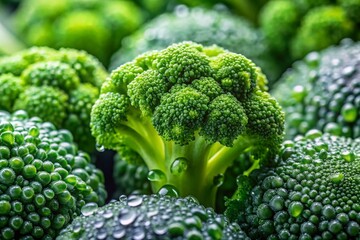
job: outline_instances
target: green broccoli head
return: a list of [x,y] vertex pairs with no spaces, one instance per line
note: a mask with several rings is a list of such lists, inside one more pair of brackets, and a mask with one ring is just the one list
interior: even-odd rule
[[94,204],[85,205],[82,210],[82,216],[78,217],[67,228],[62,231],[57,239],[88,239],[92,238],[109,239],[194,239],[217,239],[236,240],[249,239],[242,231],[237,224],[231,223],[222,215],[217,214],[210,208],[206,208],[202,206],[192,197],[180,198],[176,198],[154,194],[155,195],[141,195],[121,196],[119,201],[114,201],[101,208],[97,208]]
[[0,58],[0,92],[3,100],[0,105],[3,110],[13,111],[22,109],[27,111],[30,116],[36,116],[53,123],[58,127],[65,127],[72,131],[76,141],[83,149],[90,152],[95,149],[95,143],[94,139],[91,135],[89,125],[91,108],[100,93],[98,88],[105,79],[107,73],[99,61],[90,55],[82,51],[67,49],[56,50],[43,47],[35,47],[23,51],[11,56]]
[[344,1],[326,0],[317,0],[313,1],[307,0],[297,0],[293,1],[279,0],[272,0],[267,3],[262,10],[260,17],[260,27],[264,32],[265,37],[275,54],[283,57],[288,64],[303,57],[307,54],[313,51],[318,51],[339,43],[344,38],[358,39],[358,34],[356,30],[357,17],[353,17],[359,3],[352,3]]
[[[262,90],[263,84],[260,80],[264,77],[254,63],[242,55],[229,52],[216,46],[206,47],[190,41],[172,45],[161,51],[148,52],[114,70],[102,87],[101,94],[92,109],[91,118],[91,130],[98,143],[108,149],[121,150],[124,144],[140,155],[150,170],[161,176],[152,181],[153,190],[158,191],[164,184],[171,184],[179,191],[181,196],[194,195],[204,204],[213,205],[217,188],[214,184],[214,177],[224,173],[238,155],[247,150],[254,154],[261,165],[272,164],[270,159],[277,151],[283,137],[284,123],[284,115],[276,100]],[[195,187],[193,182],[199,182]]]
[[86,51],[100,59],[105,65],[108,64],[111,54],[120,47],[122,38],[137,29],[142,22],[142,17],[140,9],[130,1],[119,1],[115,0],[105,1],[59,0],[53,3],[49,3],[45,0],[26,0],[21,2],[20,5],[16,10],[13,19],[17,28],[19,35],[23,37],[25,42],[30,45],[43,46],[47,46],[57,48],[65,47],[81,49]]
[[320,52],[310,54],[301,61],[294,64],[292,69],[285,73],[273,90],[273,94],[283,107],[286,114],[286,133],[288,138],[292,138],[298,134],[303,134],[310,129],[314,128],[337,135],[345,136],[355,138],[360,137],[359,118],[359,114],[360,104],[358,95],[360,80],[360,74],[358,70],[360,63],[360,43],[354,43],[350,40],[344,40],[340,46],[336,47],[332,47]]
[[306,16],[303,18],[302,23],[298,30],[296,35],[293,39],[291,46],[292,55],[297,59],[304,57],[309,52],[321,50],[329,46],[339,43],[343,38],[350,37],[355,31],[355,27],[353,22],[347,18],[345,11],[340,6],[325,6],[323,7],[316,8],[308,12]]
[[65,130],[57,130],[53,124],[48,122],[43,122],[37,117],[30,118],[25,111],[17,111],[12,114],[0,111],[0,223],[0,233],[2,239],[10,239],[55,238],[61,229],[67,225],[79,214],[82,207],[87,203],[95,203],[101,205],[105,204],[106,194],[104,186],[104,175],[90,161],[90,156],[78,150],[69,131]]
[[[132,60],[141,53],[151,50],[161,50],[174,43],[185,41],[193,41],[205,45],[210,45],[215,44],[236,53],[240,53],[252,60],[262,68],[271,81],[276,79],[280,74],[282,70],[280,64],[274,64],[274,60],[264,39],[263,34],[259,31],[246,20],[238,16],[231,15],[229,12],[223,11],[209,10],[202,8],[197,8],[189,9],[182,5],[176,8],[174,12],[170,13],[165,13],[152,20],[135,33],[124,39],[122,46],[119,50],[113,57],[110,69],[114,69],[122,64]],[[256,44],[256,48],[252,47]]]
[[278,157],[280,164],[274,168],[265,168],[252,172],[249,177],[243,177],[238,179],[240,187],[231,200],[227,202],[228,208],[225,214],[232,220],[236,220],[251,239],[360,239],[360,207],[359,203],[360,193],[359,183],[360,169],[360,139],[353,140],[349,138],[335,136],[315,130],[311,130],[303,137],[299,137],[292,141],[285,141]]

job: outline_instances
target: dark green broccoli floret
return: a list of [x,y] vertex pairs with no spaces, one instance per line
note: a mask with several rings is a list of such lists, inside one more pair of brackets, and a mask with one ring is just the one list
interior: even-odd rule
[[120,47],[122,38],[137,29],[142,21],[141,11],[133,2],[124,0],[96,1],[70,0],[58,0],[54,2],[50,2],[46,0],[23,0],[17,9],[14,14],[14,19],[15,25],[19,34],[28,45],[47,46],[56,48],[67,47],[81,49],[86,51],[100,59],[105,65],[108,64],[111,54]]
[[124,196],[120,196],[120,201],[114,201],[101,208],[97,208],[95,204],[89,204],[83,207],[81,216],[77,218],[65,229],[59,235],[58,240],[85,239],[166,239],[189,239],[240,240],[248,238],[239,227],[237,224],[231,223],[222,215],[217,214],[210,208],[206,208],[202,206],[192,197],[180,198],[174,198],[169,196],[153,195],[133,195],[128,197]]
[[[324,0],[296,0],[292,1],[282,0],[271,0],[263,8],[260,15],[260,27],[264,32],[266,38],[275,54],[283,57],[287,64],[303,57],[307,54],[313,51],[318,51],[339,43],[344,38],[358,39],[357,29],[356,25],[358,18],[353,16],[355,9],[360,6],[360,3],[350,3],[351,0],[345,4],[346,1]],[[349,9],[350,4],[354,9]]]
[[240,53],[252,60],[261,68],[271,81],[277,78],[282,70],[280,64],[275,64],[274,57],[270,54],[269,49],[264,40],[262,33],[253,26],[247,20],[224,11],[208,10],[201,8],[197,8],[189,9],[184,6],[180,6],[172,13],[165,13],[152,20],[131,36],[124,39],[122,47],[113,57],[110,69],[114,69],[120,65],[129,61],[144,52],[151,50],[160,50],[165,48],[171,44],[183,41],[193,41],[205,45],[210,45],[215,44],[236,53]]
[[285,73],[273,90],[273,94],[283,107],[286,113],[286,134],[290,138],[298,134],[303,134],[310,129],[315,128],[325,132],[329,132],[335,135],[340,135],[355,138],[360,137],[360,103],[359,99],[360,83],[360,44],[345,40],[341,46],[330,48],[321,52],[309,54],[305,59],[294,64],[292,69]]
[[25,111],[16,111],[11,115],[6,112],[0,111],[0,118],[0,239],[52,239],[56,237],[61,229],[67,225],[80,213],[80,209],[87,203],[95,203],[99,205],[105,205],[106,193],[104,186],[104,176],[90,161],[90,156],[78,150],[69,131],[65,130],[57,130],[53,124],[48,122],[43,122],[37,117],[30,118]]
[[95,149],[95,143],[94,139],[91,135],[89,125],[91,108],[99,94],[99,87],[105,79],[107,74],[102,65],[92,56],[82,51],[67,49],[56,50],[44,47],[40,48],[34,47],[11,56],[0,58],[0,85],[1,101],[0,106],[2,110],[12,111],[17,110],[26,110],[30,116],[36,116],[53,123],[58,127],[63,127],[69,129],[74,135],[76,141],[82,149],[90,152]]
[[157,192],[166,184],[172,184],[181,196],[194,195],[203,205],[214,206],[218,183],[213,183],[240,154],[248,152],[255,157],[254,166],[272,165],[271,158],[277,151],[283,137],[284,123],[284,115],[275,99],[262,89],[264,76],[253,62],[242,55],[229,52],[216,46],[206,47],[189,41],[172,45],[161,51],[148,52],[114,70],[102,87],[100,96],[92,109],[91,118],[92,133],[99,144],[109,149],[120,150],[125,145],[141,156],[150,171],[148,176],[152,183],[153,192]]
[[[333,136],[327,133],[323,134],[317,130],[311,130],[303,137],[299,137],[292,141],[285,141],[278,157],[279,165],[274,168],[263,168],[252,172],[249,177],[243,177],[238,179],[240,187],[231,200],[227,202],[228,208],[225,214],[232,220],[236,220],[251,239],[360,239],[360,233],[360,156],[360,139],[353,140],[349,138]],[[246,189],[242,186],[251,186]]]

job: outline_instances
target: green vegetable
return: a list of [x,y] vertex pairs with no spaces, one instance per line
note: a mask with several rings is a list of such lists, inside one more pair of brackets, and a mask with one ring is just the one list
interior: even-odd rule
[[225,213],[231,221],[237,221],[243,230],[253,239],[360,239],[360,206],[359,202],[360,196],[359,180],[360,172],[360,139],[353,140],[349,138],[335,136],[315,130],[311,130],[303,137],[299,137],[292,141],[285,141],[278,157],[279,165],[274,168],[264,168],[252,172],[249,177],[242,177],[238,179],[240,185],[238,190],[234,195],[232,199],[227,202],[228,207]]
[[104,80],[107,74],[102,65],[93,57],[82,51],[67,49],[56,50],[43,47],[34,47],[18,53],[11,56],[0,58],[0,109],[8,111],[21,110],[26,110],[30,116],[36,116],[50,122],[54,123],[56,127],[65,127],[71,131],[82,149],[90,152],[95,149],[95,143],[94,139],[91,135],[89,125],[91,108],[99,94],[99,87]]
[[25,111],[17,111],[12,114],[1,111],[0,116],[0,239],[7,239],[52,239],[56,237],[61,229],[67,225],[79,214],[82,207],[87,203],[95,203],[103,206],[107,195],[104,186],[104,176],[90,161],[90,156],[83,152],[79,151],[73,141],[71,133],[66,130],[57,130],[53,124],[48,122],[43,122],[37,117],[30,118]]
[[317,1],[303,0],[290,1],[284,0],[271,0],[262,9],[260,15],[260,27],[264,32],[265,37],[275,54],[284,59],[288,64],[295,60],[303,58],[307,54],[313,51],[318,51],[339,43],[344,38],[358,39],[357,26],[358,22],[358,18],[354,16],[354,10],[360,6],[360,3],[354,3],[358,0],[352,2],[349,0],[338,1],[330,0],[315,0]]
[[138,239],[217,239],[236,240],[248,239],[237,224],[230,223],[223,215],[216,214],[212,209],[201,206],[195,199],[190,197],[184,198],[175,198],[167,196],[155,195],[133,195],[128,197],[124,196],[120,196],[120,201],[114,201],[101,208],[97,208],[94,204],[85,205],[82,210],[82,215],[74,220],[72,224],[62,231],[57,239],[59,240],[84,239]]
[[304,134],[309,130],[314,128],[337,135],[345,136],[355,138],[360,137],[360,103],[359,94],[360,74],[359,70],[360,64],[360,44],[347,39],[343,41],[340,46],[329,48],[320,52],[314,52],[310,54],[301,61],[295,63],[289,71],[285,73],[274,88],[272,93],[283,107],[286,114],[286,135],[290,139],[298,134]]
[[182,5],[176,8],[174,12],[163,14],[152,20],[132,35],[124,39],[122,47],[113,57],[110,65],[110,69],[114,69],[122,64],[132,60],[141,53],[151,50],[161,50],[174,43],[185,41],[193,41],[205,45],[210,45],[215,44],[236,53],[240,53],[252,60],[261,67],[264,72],[271,81],[277,79],[282,71],[281,66],[269,52],[269,48],[265,42],[263,34],[244,18],[230,14],[230,12],[200,8],[187,8]]
[[14,21],[19,34],[29,46],[47,46],[57,48],[65,47],[81,49],[86,51],[100,59],[107,66],[110,57],[113,52],[120,47],[122,38],[137,29],[140,25],[142,21],[141,11],[135,4],[130,1],[120,1],[116,0],[106,1],[65,0],[59,0],[51,2],[44,0],[24,0],[20,5],[14,15]]
[[271,156],[275,155],[283,138],[284,116],[277,102],[265,90],[265,77],[254,63],[242,55],[229,52],[217,46],[206,47],[192,42],[184,42],[179,44],[175,44],[161,51],[148,52],[114,70],[102,86],[101,94],[91,111],[91,127],[98,144],[110,149],[119,150],[125,145],[140,155],[150,170],[148,177],[152,183],[153,192],[161,191],[162,187],[169,184],[182,196],[193,195],[204,205],[214,206],[217,186],[221,184],[221,177],[225,171],[240,154],[247,152],[255,156],[252,167],[272,164]]

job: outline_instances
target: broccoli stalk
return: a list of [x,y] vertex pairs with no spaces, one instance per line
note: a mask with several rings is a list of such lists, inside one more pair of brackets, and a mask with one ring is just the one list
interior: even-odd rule
[[216,46],[206,47],[190,42],[171,45],[167,49],[147,53],[113,71],[111,75],[102,87],[100,97],[92,108],[91,117],[92,134],[96,137],[97,143],[109,149],[120,150],[125,145],[140,155],[150,171],[148,177],[152,184],[153,191],[173,191],[181,196],[193,195],[205,206],[214,206],[217,187],[222,183],[221,179],[225,171],[240,154],[249,152],[254,156],[253,169],[260,165],[272,165],[271,156],[275,155],[283,138],[284,116],[276,100],[263,90],[264,76],[253,62],[241,55],[229,52]]

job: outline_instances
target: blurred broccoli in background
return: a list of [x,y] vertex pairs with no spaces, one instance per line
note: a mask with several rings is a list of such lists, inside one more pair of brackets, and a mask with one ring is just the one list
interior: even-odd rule
[[149,50],[159,50],[165,48],[170,44],[188,40],[207,45],[215,44],[236,53],[241,53],[259,65],[270,81],[270,82],[278,77],[282,71],[281,64],[277,63],[270,53],[263,36],[254,26],[245,19],[231,14],[225,11],[219,11],[201,8],[188,8],[183,5],[178,5],[173,13],[166,13],[159,16],[143,26],[142,28],[132,35],[124,39],[122,48],[113,56],[109,69],[114,69],[120,65],[131,60],[138,55]]
[[13,55],[0,58],[0,110],[12,111],[21,109],[27,111],[30,116],[36,116],[41,118],[46,121],[50,121],[58,127],[67,128],[72,132],[76,141],[82,149],[90,152],[95,149],[95,141],[90,132],[90,111],[99,94],[99,87],[105,79],[107,74],[101,63],[97,59],[83,51],[68,49],[55,50],[50,48],[42,47],[34,47]]
[[143,21],[141,11],[132,1],[109,0],[107,1],[83,0],[58,0],[54,1],[42,0],[23,0],[14,14],[14,23],[19,34],[25,41],[28,45],[47,46],[56,48],[65,47],[75,48],[84,50],[100,59],[106,65],[112,53],[120,47],[122,38],[137,29]]
[[306,54],[312,51],[318,51],[338,43],[344,38],[360,39],[357,29],[359,28],[359,19],[355,13],[356,9],[360,9],[360,2],[356,0],[345,0],[341,1],[329,0],[306,1],[302,0],[289,1],[285,0],[271,0],[262,9],[259,17],[260,27],[264,34],[269,45],[277,56],[289,64],[294,60],[303,58]]
[[345,136],[355,138],[360,137],[360,70],[360,42],[353,43],[350,39],[346,39],[338,46],[334,46],[320,52],[314,52],[309,54],[301,61],[295,62],[292,68],[284,74],[273,89],[273,94],[283,108],[286,114],[286,134],[289,139],[299,134],[304,134],[310,129],[314,128],[337,135]]

